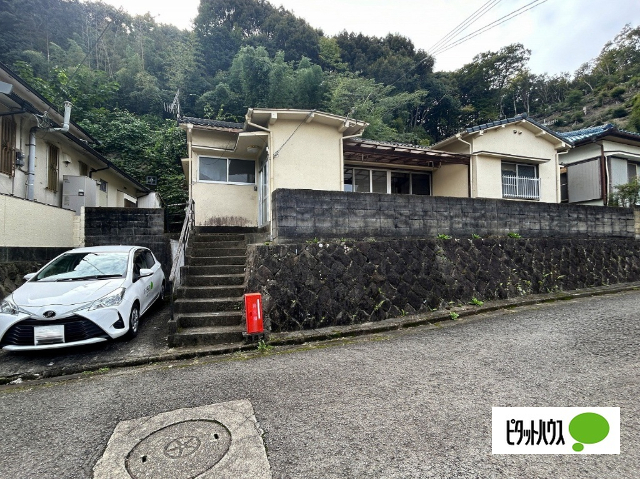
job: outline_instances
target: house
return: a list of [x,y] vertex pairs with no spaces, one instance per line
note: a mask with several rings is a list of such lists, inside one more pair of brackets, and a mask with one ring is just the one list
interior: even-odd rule
[[70,119],[73,105],[67,104],[63,113],[57,111],[55,107],[7,66],[0,63],[0,195],[6,195],[79,212],[81,206],[128,207],[145,206],[152,207],[159,206],[154,198],[140,199],[149,195],[150,191],[91,147],[97,141]]
[[443,152],[420,146],[361,139],[367,124],[359,120],[313,110],[277,109],[252,109],[248,110],[243,124],[181,116],[177,122],[187,132],[188,156],[181,162],[189,185],[189,198],[195,201],[195,224],[201,226],[263,227],[271,224],[271,194],[278,189],[298,189],[390,194],[468,196],[468,154]]
[[640,134],[622,130],[612,124],[598,126],[569,132],[557,133],[557,135],[572,143],[574,147],[561,159],[565,170],[567,188],[563,200],[572,203],[595,205],[606,205],[611,194],[615,192],[615,187],[629,182],[632,178],[640,176]]
[[571,142],[525,115],[515,117],[475,126],[433,145],[434,149],[460,154],[465,153],[470,155],[470,167],[468,181],[471,198],[489,198],[515,200],[530,200],[551,203],[559,203],[561,198],[560,191],[559,156],[566,153],[571,147]]

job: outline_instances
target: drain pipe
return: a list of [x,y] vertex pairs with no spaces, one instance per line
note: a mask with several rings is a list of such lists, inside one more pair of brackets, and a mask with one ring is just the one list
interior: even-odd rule
[[34,191],[35,169],[35,159],[36,137],[37,126],[33,126],[30,130],[28,147],[29,147],[28,163],[27,184],[27,200],[32,201],[34,200]]
[[[37,130],[42,129],[37,126],[35,126],[30,129],[29,143],[28,169],[27,186],[27,200],[34,201],[35,165],[36,135]],[[63,133],[68,132],[69,128],[70,116],[72,103],[67,101],[64,104],[65,108],[63,124],[62,128],[48,128],[44,130],[48,132],[53,132],[55,131]]]
[[469,198],[473,198],[473,158],[472,143],[462,140],[460,132],[454,136],[457,140],[469,146],[469,172],[468,179],[469,183],[468,190]]

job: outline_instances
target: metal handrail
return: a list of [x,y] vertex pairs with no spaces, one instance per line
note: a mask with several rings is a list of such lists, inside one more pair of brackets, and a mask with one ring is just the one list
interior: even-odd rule
[[194,212],[195,205],[193,200],[190,200],[187,204],[186,212],[177,249],[173,261],[169,279],[170,304],[171,316],[172,321],[174,318],[174,299],[176,288],[180,286],[182,282],[182,279],[180,269],[184,265],[186,253],[186,248],[191,234],[194,228],[195,219]]

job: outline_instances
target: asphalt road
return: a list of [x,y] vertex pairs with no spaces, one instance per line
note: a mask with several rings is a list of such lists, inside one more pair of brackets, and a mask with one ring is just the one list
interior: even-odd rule
[[[275,349],[266,354],[241,354],[118,370],[50,383],[0,387],[0,478],[89,477],[118,422],[167,411],[241,399],[250,399],[262,429],[274,478],[634,478],[639,476],[640,462],[638,426],[639,408],[639,335],[638,308],[640,291],[519,308],[481,315],[441,327],[430,326],[347,340]],[[491,406],[619,406],[621,410],[621,455],[495,456],[491,454]]]

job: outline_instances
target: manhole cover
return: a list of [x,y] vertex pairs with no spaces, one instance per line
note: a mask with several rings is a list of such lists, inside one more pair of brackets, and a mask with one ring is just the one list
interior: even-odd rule
[[126,468],[133,479],[155,478],[153,479],[193,479],[215,466],[227,453],[231,444],[231,435],[227,428],[217,421],[205,420],[190,420],[172,424],[154,432],[142,440],[131,450],[126,459]]

